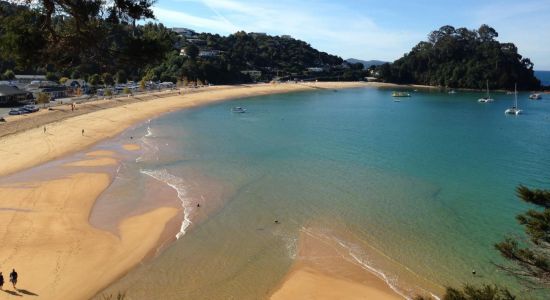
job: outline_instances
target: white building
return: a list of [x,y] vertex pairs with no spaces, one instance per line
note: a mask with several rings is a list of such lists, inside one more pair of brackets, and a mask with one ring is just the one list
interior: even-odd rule
[[217,50],[201,50],[199,53],[199,57],[215,57],[219,56],[222,52],[223,51]]
[[323,72],[324,70],[323,68],[319,67],[310,67],[306,69],[308,70],[306,71],[314,73]]
[[192,37],[196,35],[196,32],[190,29],[186,28],[172,28],[171,30],[182,36],[187,37]]

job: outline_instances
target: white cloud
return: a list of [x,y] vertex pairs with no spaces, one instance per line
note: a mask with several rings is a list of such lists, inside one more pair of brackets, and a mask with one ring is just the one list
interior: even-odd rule
[[196,17],[185,13],[156,8],[155,12],[159,20],[203,30],[221,33],[230,33],[240,30],[244,30],[248,32],[264,32],[277,35],[288,34],[308,42],[320,50],[340,55],[345,58],[352,57],[371,59],[393,60],[399,57],[421,39],[425,38],[425,34],[419,34],[405,30],[397,31],[382,29],[370,18],[363,13],[355,12],[353,8],[330,3],[312,2],[316,5],[293,2],[286,0],[266,2],[252,1],[218,0],[180,0],[189,4],[202,4],[211,10],[212,14],[207,17]]
[[226,20],[219,18],[206,18],[194,16],[183,12],[154,7],[153,9],[156,17],[162,22],[171,24],[174,26],[186,26],[200,30],[210,31],[211,30],[222,33],[232,33],[239,30]]

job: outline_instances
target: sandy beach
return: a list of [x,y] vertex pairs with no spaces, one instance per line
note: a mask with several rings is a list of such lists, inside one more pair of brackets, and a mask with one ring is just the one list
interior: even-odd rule
[[395,300],[404,298],[389,287],[382,279],[371,273],[366,271],[358,264],[352,260],[346,254],[338,245],[330,241],[307,233],[303,231],[300,235],[298,253],[294,265],[280,286],[271,296],[270,300],[301,299],[317,299],[321,300],[336,299],[368,299]]
[[[0,185],[0,219],[6,226],[2,227],[2,245],[0,252],[2,270],[6,276],[14,265],[20,273],[20,294],[39,295],[41,299],[86,299],[93,296],[140,262],[156,248],[165,228],[178,213],[178,209],[171,207],[160,207],[139,215],[124,219],[118,226],[118,235],[94,227],[89,224],[89,217],[95,201],[111,182],[110,174],[97,171],[96,167],[116,167],[117,160],[111,151],[88,152],[85,159],[64,165],[73,170],[61,177],[45,176],[39,180]],[[224,100],[270,94],[304,91],[315,89],[331,89],[386,86],[378,83],[340,82],[334,83],[290,84],[265,84],[206,88],[198,92],[144,100],[136,99],[104,106],[106,100],[81,105],[78,113],[71,115],[70,109],[62,113],[45,111],[35,119],[31,116],[9,119],[7,124],[14,122],[23,122],[21,129],[4,133],[0,139],[0,176],[7,176],[86,149],[103,140],[114,137],[133,125],[168,112]],[[317,299],[352,298],[393,299],[400,298],[380,279],[351,264],[345,274],[328,273],[317,264],[299,260],[279,290],[274,293],[272,299]],[[322,255],[331,261],[330,247],[311,240],[303,240],[300,249],[303,257],[316,256],[310,251],[328,251]],[[120,147],[129,152],[139,150],[139,145],[125,144]],[[341,264],[341,259],[332,261],[333,265]],[[320,285],[325,286],[326,290],[316,288]]]

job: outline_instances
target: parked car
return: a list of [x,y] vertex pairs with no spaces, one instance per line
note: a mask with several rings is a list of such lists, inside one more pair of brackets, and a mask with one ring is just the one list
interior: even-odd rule
[[33,113],[39,111],[39,109],[36,105],[28,104],[30,105],[26,105],[21,108],[23,110],[29,113]]
[[20,115],[28,113],[27,111],[21,108],[13,108],[15,109],[11,109],[8,114],[11,115]]

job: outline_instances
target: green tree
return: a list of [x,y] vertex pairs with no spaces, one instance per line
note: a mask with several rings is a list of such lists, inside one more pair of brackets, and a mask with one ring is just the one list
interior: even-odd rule
[[45,106],[50,102],[50,95],[46,93],[38,93],[37,97],[36,98],[36,103],[39,104],[43,104],[45,108]]
[[[515,300],[516,298],[506,289],[501,288],[496,286],[488,285],[482,285],[481,287],[477,287],[470,285],[465,285],[461,290],[453,288],[447,288],[442,300]],[[433,298],[431,297],[418,296],[413,299],[418,300],[433,300]]]
[[116,82],[119,84],[124,84],[126,83],[128,79],[127,80],[127,75],[125,71],[123,70],[119,70],[115,75]]
[[60,85],[61,84],[65,84],[68,80],[70,78],[65,77],[61,77],[59,80]]
[[199,54],[199,49],[196,45],[192,44],[191,44],[186,47],[185,48],[185,53],[189,58],[193,59],[193,60],[197,58]]
[[90,85],[95,86],[97,86],[101,84],[102,83],[101,78],[99,74],[93,74],[93,75],[89,77],[88,81]]
[[483,24],[478,30],[469,30],[465,28],[456,28],[446,25],[430,33],[427,41],[420,42],[401,58],[389,65],[383,65],[379,67],[379,73],[384,81],[398,83],[409,83],[460,88],[473,88],[478,89],[484,87],[486,81],[489,81],[490,88],[513,89],[517,82],[518,89],[528,90],[540,88],[540,81],[534,76],[533,63],[527,58],[523,58],[517,51],[517,47],[511,43],[500,43],[494,39],[499,36],[495,29]]
[[519,238],[509,237],[494,246],[502,256],[510,262],[510,264],[498,266],[513,275],[523,280],[530,285],[538,286],[542,285],[548,287],[550,286],[550,190],[532,189],[520,185],[516,190],[518,196],[521,200],[538,208],[539,209],[530,209],[526,212],[518,215],[516,219],[523,227],[527,238]]
[[59,78],[54,72],[47,72],[46,77],[47,80],[57,82]]
[[103,83],[107,86],[112,86],[114,84],[114,80],[112,75],[109,73],[103,73],[102,75],[102,79]]
[[6,70],[3,75],[3,78],[6,80],[11,80],[15,79],[15,73],[11,70]]

